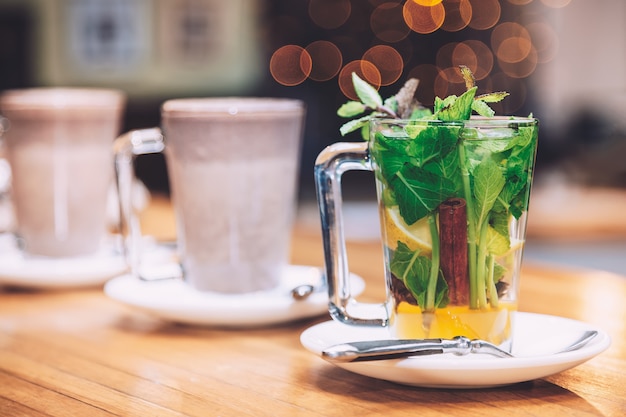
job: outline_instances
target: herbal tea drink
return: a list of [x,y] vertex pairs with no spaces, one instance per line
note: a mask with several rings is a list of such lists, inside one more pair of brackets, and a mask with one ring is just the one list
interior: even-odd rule
[[[362,143],[348,142],[331,145],[318,156],[315,173],[321,217],[330,300],[329,309],[334,319],[353,325],[376,325],[388,327],[393,338],[451,338],[458,336],[486,340],[510,349],[514,313],[517,309],[517,295],[529,200],[538,136],[537,122],[534,118],[495,117],[487,104],[505,98],[506,92],[477,96],[470,71],[463,67],[467,90],[463,95],[436,99],[433,113],[412,99],[416,83],[409,81],[397,95],[383,101],[375,90],[357,77],[352,77],[361,102],[348,102],[339,110],[338,115],[352,117],[372,108],[374,113],[349,122],[342,127],[341,134],[361,129],[368,141]],[[387,293],[387,302],[376,312],[366,312],[370,306],[355,302],[350,293],[341,208],[341,175],[348,170],[373,170],[377,189]],[[471,117],[473,111],[481,115]]]
[[[299,159],[305,109],[303,103],[296,100],[261,98],[207,98],[203,99],[178,99],[165,102],[162,107],[162,130],[173,203],[175,211],[178,251],[185,281],[197,290],[224,293],[242,293],[272,289],[279,284],[282,269],[288,264],[292,222],[295,210]],[[151,145],[155,135],[161,136],[160,129],[135,132],[134,153],[146,153],[140,149],[147,144],[148,153],[162,150]]]
[[[355,168],[373,170],[377,184],[387,288],[386,314],[382,319],[364,321],[388,326],[393,336],[400,338],[448,338],[459,336],[484,339],[497,344],[506,344],[510,338],[513,312],[517,309],[517,291],[533,167],[537,143],[537,124],[534,119],[516,118],[483,118],[460,122],[418,121],[374,118],[370,123],[370,142],[362,144],[345,143],[332,146],[320,155],[318,166],[318,182],[322,212],[340,216],[340,211],[329,207],[338,204],[332,179],[340,172]],[[342,294],[349,294],[343,274],[348,270],[344,252],[330,252],[329,278],[337,280],[331,286],[331,313],[342,315],[341,321],[361,323],[363,319],[352,317],[349,310],[353,303]],[[340,248],[341,217],[322,216],[328,248]]]
[[90,255],[98,251],[106,239],[107,226],[106,215],[107,200],[113,183],[112,144],[118,133],[125,100],[121,91],[101,89],[45,88],[5,91],[0,98],[0,110],[9,121],[9,127],[4,135],[7,156],[12,172],[12,199],[16,220],[16,234],[25,252],[29,255],[53,257],[64,257]]
[[369,146],[378,191],[388,293],[387,311],[392,334],[399,338],[450,338],[459,335],[487,340],[497,344],[504,343],[510,339],[512,314],[517,308],[517,290],[533,167],[537,143],[537,126],[535,120],[522,118],[477,118],[461,123],[417,121],[373,120],[370,126],[371,138]]

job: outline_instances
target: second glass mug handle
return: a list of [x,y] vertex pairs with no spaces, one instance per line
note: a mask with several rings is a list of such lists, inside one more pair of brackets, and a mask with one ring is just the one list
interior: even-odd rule
[[[367,142],[340,142],[327,147],[317,157],[314,174],[321,219],[325,261],[329,300],[329,313],[334,319],[347,324],[367,325],[384,327],[388,325],[387,313],[383,305],[362,303],[356,302],[350,292],[349,271],[345,241],[342,208],[341,177],[346,172],[352,170],[373,171]],[[367,317],[359,317],[354,313],[368,311]],[[376,310],[376,314],[372,315],[371,310]]]
[[129,131],[119,136],[114,142],[115,179],[117,188],[119,208],[119,231],[121,235],[123,252],[132,276],[139,278],[140,257],[142,237],[138,218],[133,211],[133,184],[135,176],[133,166],[134,156],[145,154],[162,152],[165,146],[161,129],[156,128]]

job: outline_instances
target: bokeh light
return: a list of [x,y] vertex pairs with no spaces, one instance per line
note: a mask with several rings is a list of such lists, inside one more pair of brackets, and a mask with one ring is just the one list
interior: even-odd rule
[[311,57],[312,63],[312,67],[309,76],[309,78],[315,81],[326,81],[331,79],[338,74],[341,69],[343,61],[342,53],[336,45],[331,42],[320,40],[309,44],[305,49]]
[[531,51],[532,45],[531,39],[528,30],[518,23],[512,22],[504,22],[496,26],[491,33],[491,47],[500,62],[513,63],[519,62],[525,59]]
[[297,45],[285,45],[274,52],[270,60],[270,72],[273,78],[279,83],[286,86],[294,86],[303,82],[310,75],[312,67],[312,61],[311,57],[305,49]]
[[340,89],[345,96],[352,100],[358,100],[358,97],[354,89],[352,78],[352,73],[356,73],[360,77],[366,81],[377,89],[381,87],[381,76],[379,71],[375,65],[368,61],[360,60],[356,60],[350,62],[343,67],[339,74],[338,81]]
[[460,65],[467,65],[473,73],[476,80],[481,80],[487,77],[493,68],[494,60],[493,54],[487,45],[480,41],[476,40],[469,40],[458,43],[452,51],[452,65],[457,67]]
[[[559,51],[559,40],[555,29],[541,9],[566,7],[572,0],[369,0],[357,3],[351,0],[308,0],[308,9],[301,10],[301,17],[308,18],[325,32],[326,40],[312,40],[305,30],[290,20],[282,20],[294,35],[292,39],[279,38],[285,43],[291,44],[277,50],[271,58],[270,67],[272,76],[282,85],[296,85],[308,79],[322,82],[337,77],[340,90],[348,98],[358,100],[352,84],[352,71],[376,88],[398,84],[395,92],[407,78],[416,78],[420,80],[415,97],[425,105],[432,106],[435,96],[444,97],[451,94],[460,95],[467,88],[459,70],[460,65],[468,66],[476,79],[479,93],[508,90],[515,99],[507,98],[507,104],[494,104],[495,112],[511,114],[524,106],[526,99],[527,78],[534,74],[538,66],[554,59]],[[294,43],[308,44],[304,50]]]
[[547,63],[554,59],[558,51],[559,45],[559,39],[554,29],[548,24],[541,22],[534,22],[526,25],[526,28],[529,32],[534,46],[537,53],[537,59],[538,63]]
[[530,76],[535,70],[537,65],[537,55],[536,50],[532,47],[526,57],[521,61],[512,63],[500,60],[498,60],[498,64],[501,70],[507,75],[512,78],[526,78]]
[[458,67],[450,67],[441,69],[434,81],[434,92],[436,96],[443,98],[451,94],[460,95],[466,90],[465,83]]
[[468,26],[472,17],[472,6],[469,0],[448,0],[443,3],[445,11],[445,20],[441,27],[444,30],[450,32],[456,32],[461,30]]
[[414,2],[419,5],[427,7],[434,6],[439,4],[442,3],[443,0],[409,0],[406,2],[410,2],[410,1]]
[[400,78],[404,67],[404,62],[402,57],[398,51],[391,46],[383,45],[376,45],[365,52],[361,60],[367,61],[375,65],[380,74],[380,85],[384,86],[392,84]]
[[339,27],[347,21],[351,13],[351,4],[350,0],[309,0],[308,14],[313,22],[322,28],[327,29],[334,29]]
[[397,2],[386,2],[379,5],[372,13],[370,17],[370,26],[375,36],[379,39],[385,42],[392,43],[398,42],[406,38],[410,34],[410,29],[405,23],[403,16],[403,5]]
[[501,8],[499,0],[470,0],[472,8],[472,17],[469,23],[470,28],[478,30],[486,30],[495,26],[501,18]]
[[408,27],[413,31],[422,34],[426,34],[433,33],[442,26],[445,19],[445,9],[441,2],[438,2],[431,6],[425,6],[417,3],[416,0],[409,0],[404,4],[403,11],[404,20]]
[[452,61],[453,53],[454,50],[459,43],[460,42],[452,42],[442,45],[438,50],[436,54],[435,63],[439,69],[444,68],[451,67],[454,65]]

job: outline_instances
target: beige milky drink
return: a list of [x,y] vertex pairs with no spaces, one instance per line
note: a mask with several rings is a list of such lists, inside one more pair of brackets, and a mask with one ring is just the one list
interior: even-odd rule
[[16,234],[20,239],[25,251],[30,254],[56,257],[88,255],[97,252],[106,234],[106,202],[113,172],[112,143],[118,132],[125,97],[118,91],[94,89],[41,88],[35,89],[7,91],[0,98],[0,113],[9,120],[10,125],[4,136],[7,157],[12,171],[12,196],[16,220]]
[[228,293],[238,293],[269,289],[278,286],[281,268],[288,263],[291,229],[294,212],[304,109],[303,104],[297,100],[224,98],[220,99],[183,99],[166,102],[162,108],[163,130],[166,142],[165,150],[177,220],[178,243],[185,280],[196,289]]

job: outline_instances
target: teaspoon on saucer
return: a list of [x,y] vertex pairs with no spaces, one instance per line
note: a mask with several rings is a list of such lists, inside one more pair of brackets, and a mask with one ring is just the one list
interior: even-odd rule
[[[413,356],[418,356],[451,353],[458,356],[462,356],[474,353],[487,354],[501,358],[513,358],[513,355],[491,343],[478,339],[471,339],[461,336],[450,339],[413,339],[381,340],[349,342],[332,346],[322,351],[322,357],[331,362],[343,362],[366,361],[399,358]],[[597,335],[598,331],[586,331],[579,339],[557,353],[569,352],[581,348]]]

